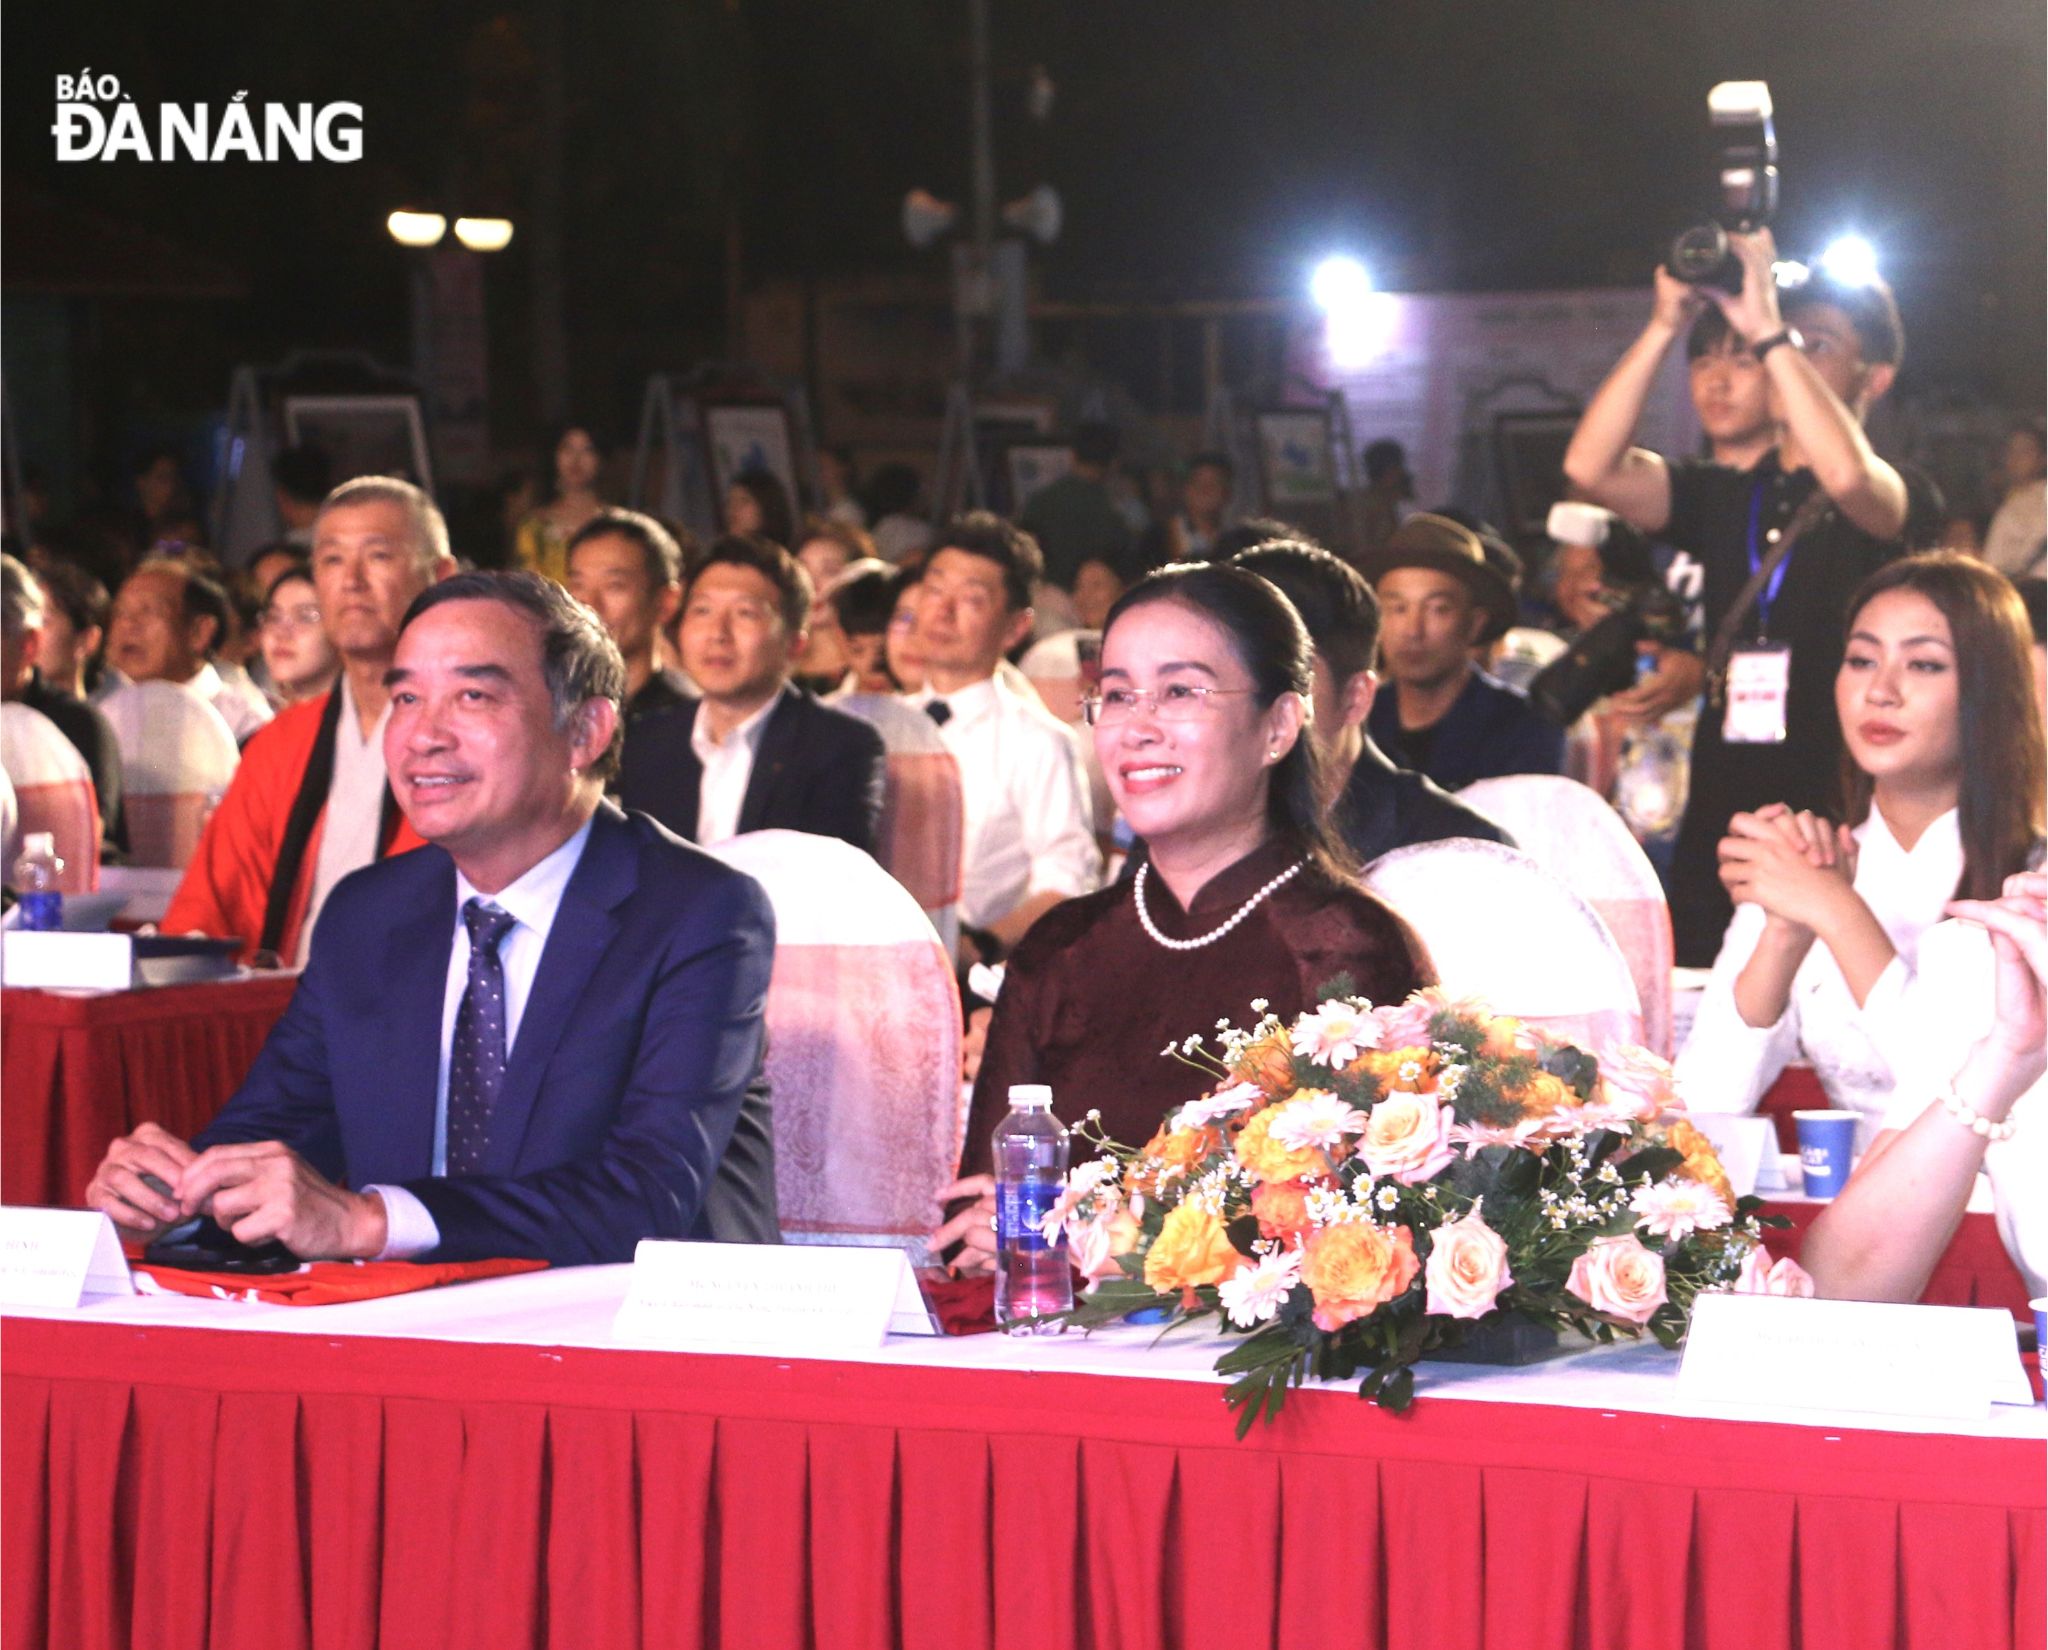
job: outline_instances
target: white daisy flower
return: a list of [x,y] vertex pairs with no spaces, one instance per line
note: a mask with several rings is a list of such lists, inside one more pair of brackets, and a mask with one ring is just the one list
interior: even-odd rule
[[1673,1177],[1639,1188],[1629,1202],[1639,1229],[1679,1242],[1698,1230],[1712,1230],[1728,1225],[1734,1214],[1726,1200],[1712,1188],[1691,1180]]
[[1379,1048],[1381,1031],[1377,1021],[1368,1010],[1340,999],[1321,1004],[1316,1010],[1297,1021],[1292,1036],[1293,1053],[1333,1068],[1348,1064],[1364,1051]]
[[1346,1135],[1357,1135],[1367,1127],[1367,1114],[1328,1091],[1309,1091],[1279,1107],[1269,1131],[1269,1138],[1292,1150],[1318,1149],[1328,1151],[1338,1146]]
[[1262,1092],[1255,1084],[1239,1083],[1182,1106],[1175,1115],[1174,1126],[1181,1128],[1197,1128],[1242,1111],[1262,1097]]
[[1250,1266],[1242,1268],[1218,1286],[1219,1298],[1232,1324],[1242,1328],[1250,1328],[1272,1319],[1300,1279],[1301,1259],[1298,1251],[1266,1255]]

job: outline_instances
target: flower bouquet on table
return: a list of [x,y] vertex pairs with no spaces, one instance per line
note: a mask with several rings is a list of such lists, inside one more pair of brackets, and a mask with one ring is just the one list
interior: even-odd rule
[[1478,1326],[1517,1320],[1606,1342],[1647,1329],[1667,1348],[1683,1338],[1695,1296],[1712,1291],[1811,1293],[1795,1262],[1772,1262],[1760,1243],[1759,1199],[1736,1198],[1709,1141],[1683,1118],[1667,1063],[1635,1045],[1608,1044],[1595,1055],[1470,1002],[1425,989],[1398,1006],[1373,1006],[1339,980],[1290,1027],[1255,1000],[1250,1030],[1219,1023],[1216,1048],[1198,1035],[1164,1051],[1214,1075],[1213,1091],[1171,1112],[1148,1142],[1136,1148],[1103,1137],[1093,1114],[1078,1129],[1103,1155],[1076,1168],[1046,1224],[1093,1286],[1071,1320],[1089,1326],[1164,1307],[1169,1326],[1210,1316],[1244,1340],[1218,1360],[1241,1437],[1257,1416],[1277,1414],[1290,1384],[1364,1374],[1359,1392],[1398,1412],[1411,1402],[1416,1361],[1460,1346]]

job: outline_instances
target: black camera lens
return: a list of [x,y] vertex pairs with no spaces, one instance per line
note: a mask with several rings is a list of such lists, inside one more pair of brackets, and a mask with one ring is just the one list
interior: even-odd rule
[[1694,284],[1708,283],[1729,259],[1730,249],[1726,233],[1718,223],[1708,222],[1687,228],[1673,240],[1668,267],[1678,279]]

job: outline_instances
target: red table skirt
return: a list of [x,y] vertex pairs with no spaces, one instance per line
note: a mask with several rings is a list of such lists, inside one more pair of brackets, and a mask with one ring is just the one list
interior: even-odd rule
[[227,982],[163,987],[86,997],[12,988],[0,996],[0,1200],[8,1204],[77,1205],[109,1142],[147,1120],[187,1138],[210,1120],[243,1079],[296,985],[297,975],[268,975]]
[[1392,1418],[1343,1393],[1296,1394],[1278,1426],[1233,1443],[1216,1389],[1188,1382],[11,1321],[4,1337],[4,1645],[291,1650],[383,1646],[983,1647],[1105,1647],[1612,1650],[2000,1650],[2043,1643],[2047,1524],[2039,1443],[1749,1424],[1441,1399]]

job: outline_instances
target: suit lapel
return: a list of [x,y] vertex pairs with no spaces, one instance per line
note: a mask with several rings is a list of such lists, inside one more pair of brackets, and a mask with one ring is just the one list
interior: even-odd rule
[[754,756],[737,828],[742,833],[763,829],[771,802],[786,770],[794,758],[799,740],[801,704],[797,690],[785,684],[775,707],[762,727],[760,744]]
[[590,838],[566,888],[523,1011],[519,1030],[508,1060],[504,1084],[493,1109],[485,1173],[514,1173],[545,1072],[597,967],[620,925],[614,911],[631,893],[637,881],[637,852],[632,829],[610,804],[602,804],[594,818]]
[[[377,1014],[370,1020],[372,1049],[362,1050],[361,1072],[373,1074],[377,1094],[423,1095],[428,1103],[381,1105],[377,1133],[392,1144],[396,1169],[386,1172],[397,1178],[424,1177],[431,1172],[435,1126],[434,1098],[439,1085],[443,1017],[455,919],[455,881],[453,864],[440,849],[421,849],[441,860],[415,912],[391,930],[389,954],[382,960],[376,984]],[[380,1038],[386,1050],[380,1060],[372,1050]]]
[[684,717],[684,737],[673,768],[675,788],[674,830],[694,842],[697,836],[701,798],[702,766],[692,742],[696,718],[701,710],[701,705],[693,701]]

